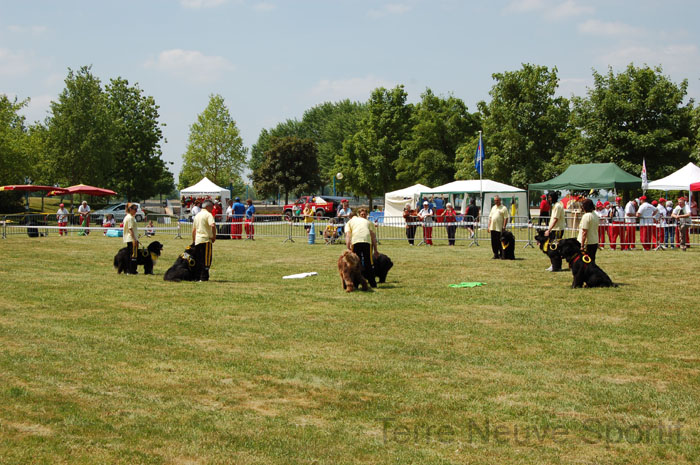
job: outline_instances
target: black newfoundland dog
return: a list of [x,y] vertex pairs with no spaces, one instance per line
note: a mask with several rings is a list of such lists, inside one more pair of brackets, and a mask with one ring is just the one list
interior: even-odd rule
[[194,281],[199,279],[196,261],[194,256],[195,248],[194,244],[190,244],[181,255],[177,258],[175,262],[166,272],[163,280],[176,282],[185,281]]
[[389,257],[384,254],[380,253],[374,262],[375,274],[379,281],[379,283],[385,283],[387,275],[390,270],[393,266],[393,263]]
[[550,258],[550,260],[552,267],[552,271],[561,271],[562,261],[562,256],[559,249],[559,244],[560,240],[554,239],[553,236],[547,237],[544,233],[545,230],[539,229],[535,238],[541,251]]
[[501,242],[502,250],[501,259],[506,260],[515,260],[515,256],[514,252],[515,246],[515,239],[513,234],[509,231],[503,231],[501,234]]
[[[145,248],[139,248],[137,255],[137,265],[143,265],[144,269],[144,274],[153,274],[153,269],[161,253],[163,246],[159,241],[153,241]],[[117,270],[118,274],[123,273],[129,273],[129,270],[131,259],[128,248],[124,247],[118,251],[114,258],[114,266]]]
[[559,241],[558,248],[562,256],[569,263],[569,267],[573,275],[572,288],[579,288],[584,286],[589,287],[617,287],[611,280],[609,276],[585,253],[581,251],[581,245],[577,239],[564,239]]

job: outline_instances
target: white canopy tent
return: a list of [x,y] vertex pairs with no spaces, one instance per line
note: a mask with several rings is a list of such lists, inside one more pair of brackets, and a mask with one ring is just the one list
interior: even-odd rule
[[[400,217],[402,222],[403,209],[406,203],[410,203],[412,208],[416,208],[416,203],[421,192],[431,189],[423,184],[418,184],[391,192],[385,194],[384,215],[386,217]],[[392,220],[392,222],[397,224],[400,222]]]
[[[511,213],[511,205],[514,203],[516,207],[516,217],[529,218],[529,211],[527,193],[525,190],[505,184],[486,179],[480,180],[464,180],[454,181],[450,183],[420,192],[424,196],[431,196],[448,195],[452,203],[457,207],[458,204],[457,199],[461,199],[461,211],[463,214],[466,210],[468,196],[476,198],[477,205],[481,206],[482,218],[487,218],[492,205],[492,200],[494,196],[499,195],[503,203]],[[480,192],[483,192],[483,206],[479,198]]]
[[218,186],[206,177],[205,177],[194,185],[180,191],[180,196],[193,197],[210,197],[216,200],[217,196],[225,207],[228,199],[230,199],[230,190]]
[[688,191],[690,184],[700,181],[700,168],[691,162],[690,161],[687,165],[675,172],[661,179],[649,182],[648,189],[653,190],[669,191],[674,190]]

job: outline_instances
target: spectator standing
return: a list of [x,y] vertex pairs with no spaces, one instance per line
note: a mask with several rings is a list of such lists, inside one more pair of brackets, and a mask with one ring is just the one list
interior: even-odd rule
[[537,225],[548,224],[551,210],[551,205],[547,198],[547,196],[543,194],[541,197],[541,200],[539,208],[539,221]]
[[194,205],[191,210],[191,214],[192,220],[201,210],[201,200],[197,199],[194,201]]
[[607,224],[607,219],[608,211],[605,206],[601,201],[598,201],[595,206],[595,210],[594,212],[598,217],[599,222],[598,231],[599,246],[602,250],[604,248],[605,240],[605,231]]
[[617,196],[610,209],[609,216],[611,223],[609,227],[609,231],[610,245],[611,249],[615,250],[618,236],[620,239],[620,245],[622,250],[625,250],[625,232],[623,225],[625,217],[625,213],[624,209],[621,205],[622,198]]
[[414,244],[415,233],[417,228],[417,223],[419,219],[414,209],[412,209],[410,203],[407,203],[403,210],[403,216],[405,223],[406,236],[408,241],[409,245],[413,246]]
[[632,199],[625,205],[625,244],[622,248],[622,250],[630,250],[635,248],[636,238],[636,219],[637,207],[638,205],[636,199]]
[[640,198],[640,204],[636,215],[639,219],[640,229],[640,239],[644,251],[650,250],[652,245],[652,237],[654,225],[654,216],[656,215],[657,211],[656,207],[647,202],[647,197],[643,195]]
[[240,197],[235,197],[235,201],[232,206],[233,217],[232,232],[231,239],[238,240],[242,239],[243,227],[243,223],[245,215],[246,207],[240,200]]
[[501,243],[501,234],[506,228],[509,216],[507,208],[501,204],[500,196],[497,195],[493,197],[494,205],[490,212],[488,220],[488,231],[490,232],[493,255],[493,259],[500,259],[503,253]]
[[418,215],[420,219],[423,223],[423,228],[424,242],[429,246],[433,246],[432,235],[434,212],[427,200],[423,202],[423,208],[419,211]]
[[254,224],[255,208],[252,199],[247,199],[246,203],[245,218],[245,230],[247,239],[254,240]]
[[686,251],[687,246],[689,223],[690,225],[691,208],[687,205],[685,197],[680,197],[678,200],[678,205],[673,209],[672,216],[676,221],[676,241],[681,250]]
[[666,211],[665,216],[664,239],[664,244],[666,248],[670,247],[675,249],[674,240],[674,220],[672,217],[673,207],[673,203],[670,199],[665,202],[665,209]]
[[307,235],[309,234],[311,225],[314,220],[314,211],[310,203],[306,203],[303,210],[304,227]]
[[89,206],[86,201],[82,201],[82,202],[78,209],[78,213],[80,214],[80,223],[85,229],[83,234],[88,235],[90,231],[89,229],[90,225],[90,212],[91,210]]
[[64,233],[67,237],[67,229],[60,229],[66,227],[68,221],[68,217],[69,213],[62,202],[58,209],[56,214],[57,222],[59,227],[58,232],[59,230],[59,236],[63,236]]
[[584,199],[581,206],[584,213],[581,219],[579,227],[578,240],[581,245],[581,251],[587,254],[591,258],[591,263],[595,263],[595,259],[599,243],[598,233],[599,231],[599,216],[594,213],[595,208],[592,199]]
[[137,205],[129,203],[126,208],[126,214],[123,221],[123,241],[128,249],[130,260],[129,268],[126,274],[131,274],[133,275],[138,274],[137,267],[138,241],[138,236],[137,223],[134,216],[138,208]]
[[445,223],[448,239],[448,246],[455,246],[456,220],[456,213],[454,209],[452,204],[449,202],[445,204],[445,208],[442,214]]
[[374,224],[367,219],[368,215],[367,209],[361,207],[359,211],[359,216],[353,216],[348,222],[345,227],[346,235],[346,245],[348,249],[358,255],[361,261],[362,267],[362,273],[369,283],[372,288],[377,288],[374,266],[374,260],[378,257],[377,240]]
[[470,231],[470,238],[473,238],[475,234],[474,225],[478,225],[479,221],[480,213],[480,209],[476,204],[474,198],[472,197],[469,202],[469,205],[466,211],[466,217],[465,219],[468,223],[467,229]]
[[212,214],[213,208],[213,202],[210,200],[205,200],[202,204],[202,210],[197,214],[193,220],[192,240],[195,245],[195,255],[196,265],[200,281],[209,281],[209,271],[212,263],[213,253],[213,244],[216,239],[216,228],[214,218]]

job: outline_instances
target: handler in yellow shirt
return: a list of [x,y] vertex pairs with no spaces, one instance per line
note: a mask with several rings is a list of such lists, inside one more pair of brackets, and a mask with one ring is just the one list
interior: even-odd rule
[[[552,209],[548,227],[544,234],[554,243],[563,237],[566,225],[565,211],[563,203],[558,200],[558,192],[553,191],[548,194],[548,199]],[[561,256],[555,255],[550,255],[551,266],[545,271],[556,272],[561,271],[562,261]]]
[[137,224],[134,215],[139,207],[134,204],[127,204],[126,214],[123,220],[123,241],[126,245],[129,251],[130,259],[130,264],[126,274],[138,274],[137,267],[138,241]]
[[209,281],[209,271],[212,261],[213,248],[212,246],[216,239],[216,228],[214,218],[212,214],[213,208],[213,201],[207,200],[202,203],[202,209],[193,219],[192,239],[195,246],[195,254],[196,266],[199,270],[199,275],[200,281]]
[[358,255],[362,264],[362,273],[372,288],[377,288],[376,276],[374,266],[374,261],[379,255],[377,248],[377,239],[373,223],[367,219],[368,215],[368,210],[362,207],[359,211],[359,216],[352,217],[345,226],[346,241],[346,245],[348,249]]
[[489,213],[488,224],[488,230],[491,236],[491,243],[494,256],[493,259],[497,259],[501,258],[503,251],[501,244],[501,233],[505,230],[509,217],[508,209],[502,205],[500,197],[497,195],[493,197],[494,205]]
[[591,257],[591,263],[595,263],[595,258],[599,243],[598,226],[599,228],[599,217],[594,213],[595,205],[591,199],[585,199],[582,204],[582,208],[585,213],[582,217],[579,227],[578,240],[581,244],[581,250]]

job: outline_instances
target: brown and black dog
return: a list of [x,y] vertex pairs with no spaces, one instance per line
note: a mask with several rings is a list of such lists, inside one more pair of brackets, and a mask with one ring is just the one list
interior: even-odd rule
[[345,250],[338,259],[338,267],[343,287],[347,292],[351,292],[361,284],[363,292],[368,290],[368,281],[362,276],[360,258],[356,254],[349,250]]

